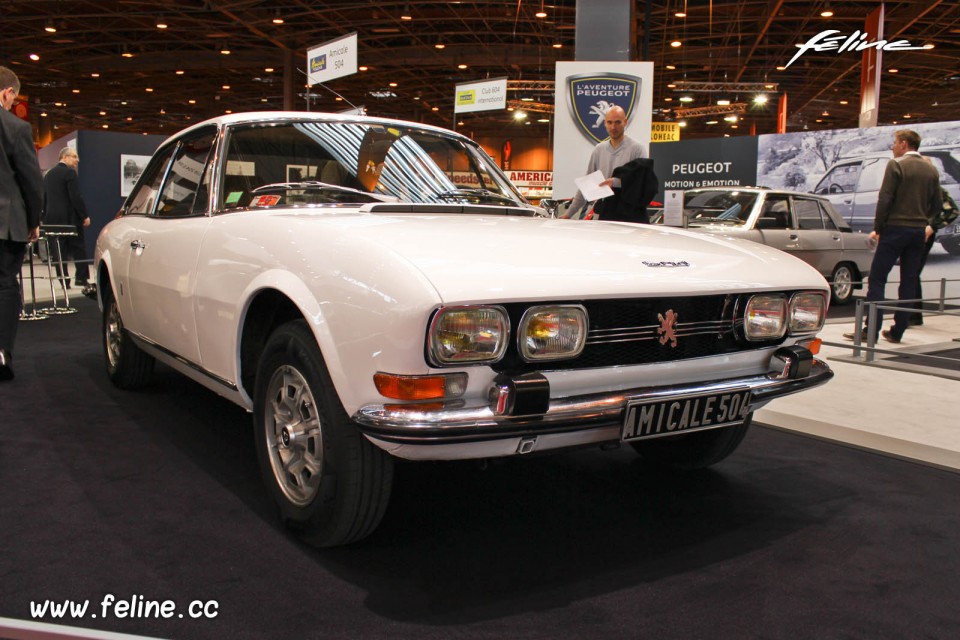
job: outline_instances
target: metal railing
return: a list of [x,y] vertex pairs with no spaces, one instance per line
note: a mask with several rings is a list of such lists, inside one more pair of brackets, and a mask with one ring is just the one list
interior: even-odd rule
[[[904,300],[892,300],[868,301],[860,299],[856,301],[855,324],[853,343],[838,343],[823,341],[824,345],[852,349],[853,357],[863,357],[866,363],[875,362],[877,354],[886,355],[903,356],[904,352],[900,350],[885,349],[875,346],[881,329],[878,325],[878,311],[900,312],[906,311],[938,316],[944,315],[960,317],[960,306],[948,308],[947,302],[960,301],[960,296],[946,297],[947,282],[960,282],[960,279],[942,278],[938,281],[923,281],[926,282],[939,282],[939,297]],[[935,364],[952,364],[960,362],[960,359],[921,353],[910,352],[908,357],[927,360]],[[867,337],[865,344],[863,339],[864,333]],[[934,306],[932,310],[927,304]]]

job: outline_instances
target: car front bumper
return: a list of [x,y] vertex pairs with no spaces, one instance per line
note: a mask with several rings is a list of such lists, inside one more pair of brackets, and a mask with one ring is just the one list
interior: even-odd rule
[[[462,402],[423,404],[368,405],[357,411],[352,418],[375,445],[400,458],[426,460],[445,460],[499,457],[560,448],[619,441],[628,405],[644,402],[657,402],[694,397],[706,397],[747,390],[751,393],[751,410],[755,410],[773,399],[824,384],[835,375],[828,366],[800,346],[779,349],[771,358],[769,372],[765,374],[681,385],[643,387],[613,392],[548,399],[542,411],[502,413],[503,404],[492,398],[491,403],[481,406],[467,406]],[[675,430],[670,435],[688,432]]]

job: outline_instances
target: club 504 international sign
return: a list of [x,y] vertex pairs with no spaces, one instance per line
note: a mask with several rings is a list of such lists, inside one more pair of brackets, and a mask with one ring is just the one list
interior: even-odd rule
[[455,88],[455,113],[461,113],[501,109],[506,109],[507,77],[468,83],[457,84]]

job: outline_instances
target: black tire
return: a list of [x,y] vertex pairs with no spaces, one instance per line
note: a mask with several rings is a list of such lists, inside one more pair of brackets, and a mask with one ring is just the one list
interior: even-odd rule
[[127,390],[139,389],[147,385],[151,379],[155,363],[154,358],[143,351],[135,344],[124,326],[118,305],[111,290],[107,287],[103,292],[102,341],[108,377],[116,387]]
[[263,479],[280,512],[281,520],[310,544],[321,547],[337,546],[360,540],[374,531],[381,521],[389,500],[393,475],[393,459],[364,438],[342,407],[314,337],[305,321],[299,320],[281,325],[268,339],[258,365],[254,396],[254,429],[257,454]]
[[954,256],[960,256],[960,244],[947,244],[941,243],[941,245],[949,255]]
[[677,436],[672,436],[630,443],[646,464],[654,467],[681,470],[693,470],[708,467],[721,461],[733,453],[744,439],[752,421],[753,414],[749,413],[742,425],[705,430]]
[[832,303],[836,305],[843,305],[847,304],[852,300],[855,287],[855,282],[857,281],[856,270],[847,263],[841,263],[835,267],[830,280]]

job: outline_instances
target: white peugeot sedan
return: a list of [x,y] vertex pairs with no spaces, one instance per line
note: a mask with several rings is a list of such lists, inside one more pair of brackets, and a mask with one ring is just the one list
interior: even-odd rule
[[824,278],[800,260],[758,244],[730,242],[663,227],[550,219],[526,203],[482,148],[464,136],[431,126],[383,119],[308,113],[233,114],[192,126],[161,144],[120,211],[98,237],[95,269],[103,318],[103,340],[107,374],[117,386],[131,389],[147,385],[156,359],[252,412],[262,475],[284,521],[315,546],[338,545],[361,539],[377,527],[391,494],[393,459],[444,460],[517,456],[586,445],[630,444],[649,464],[692,469],[716,463],[733,452],[747,433],[753,411],[773,398],[822,384],[833,376],[827,365],[814,357],[830,294]]

